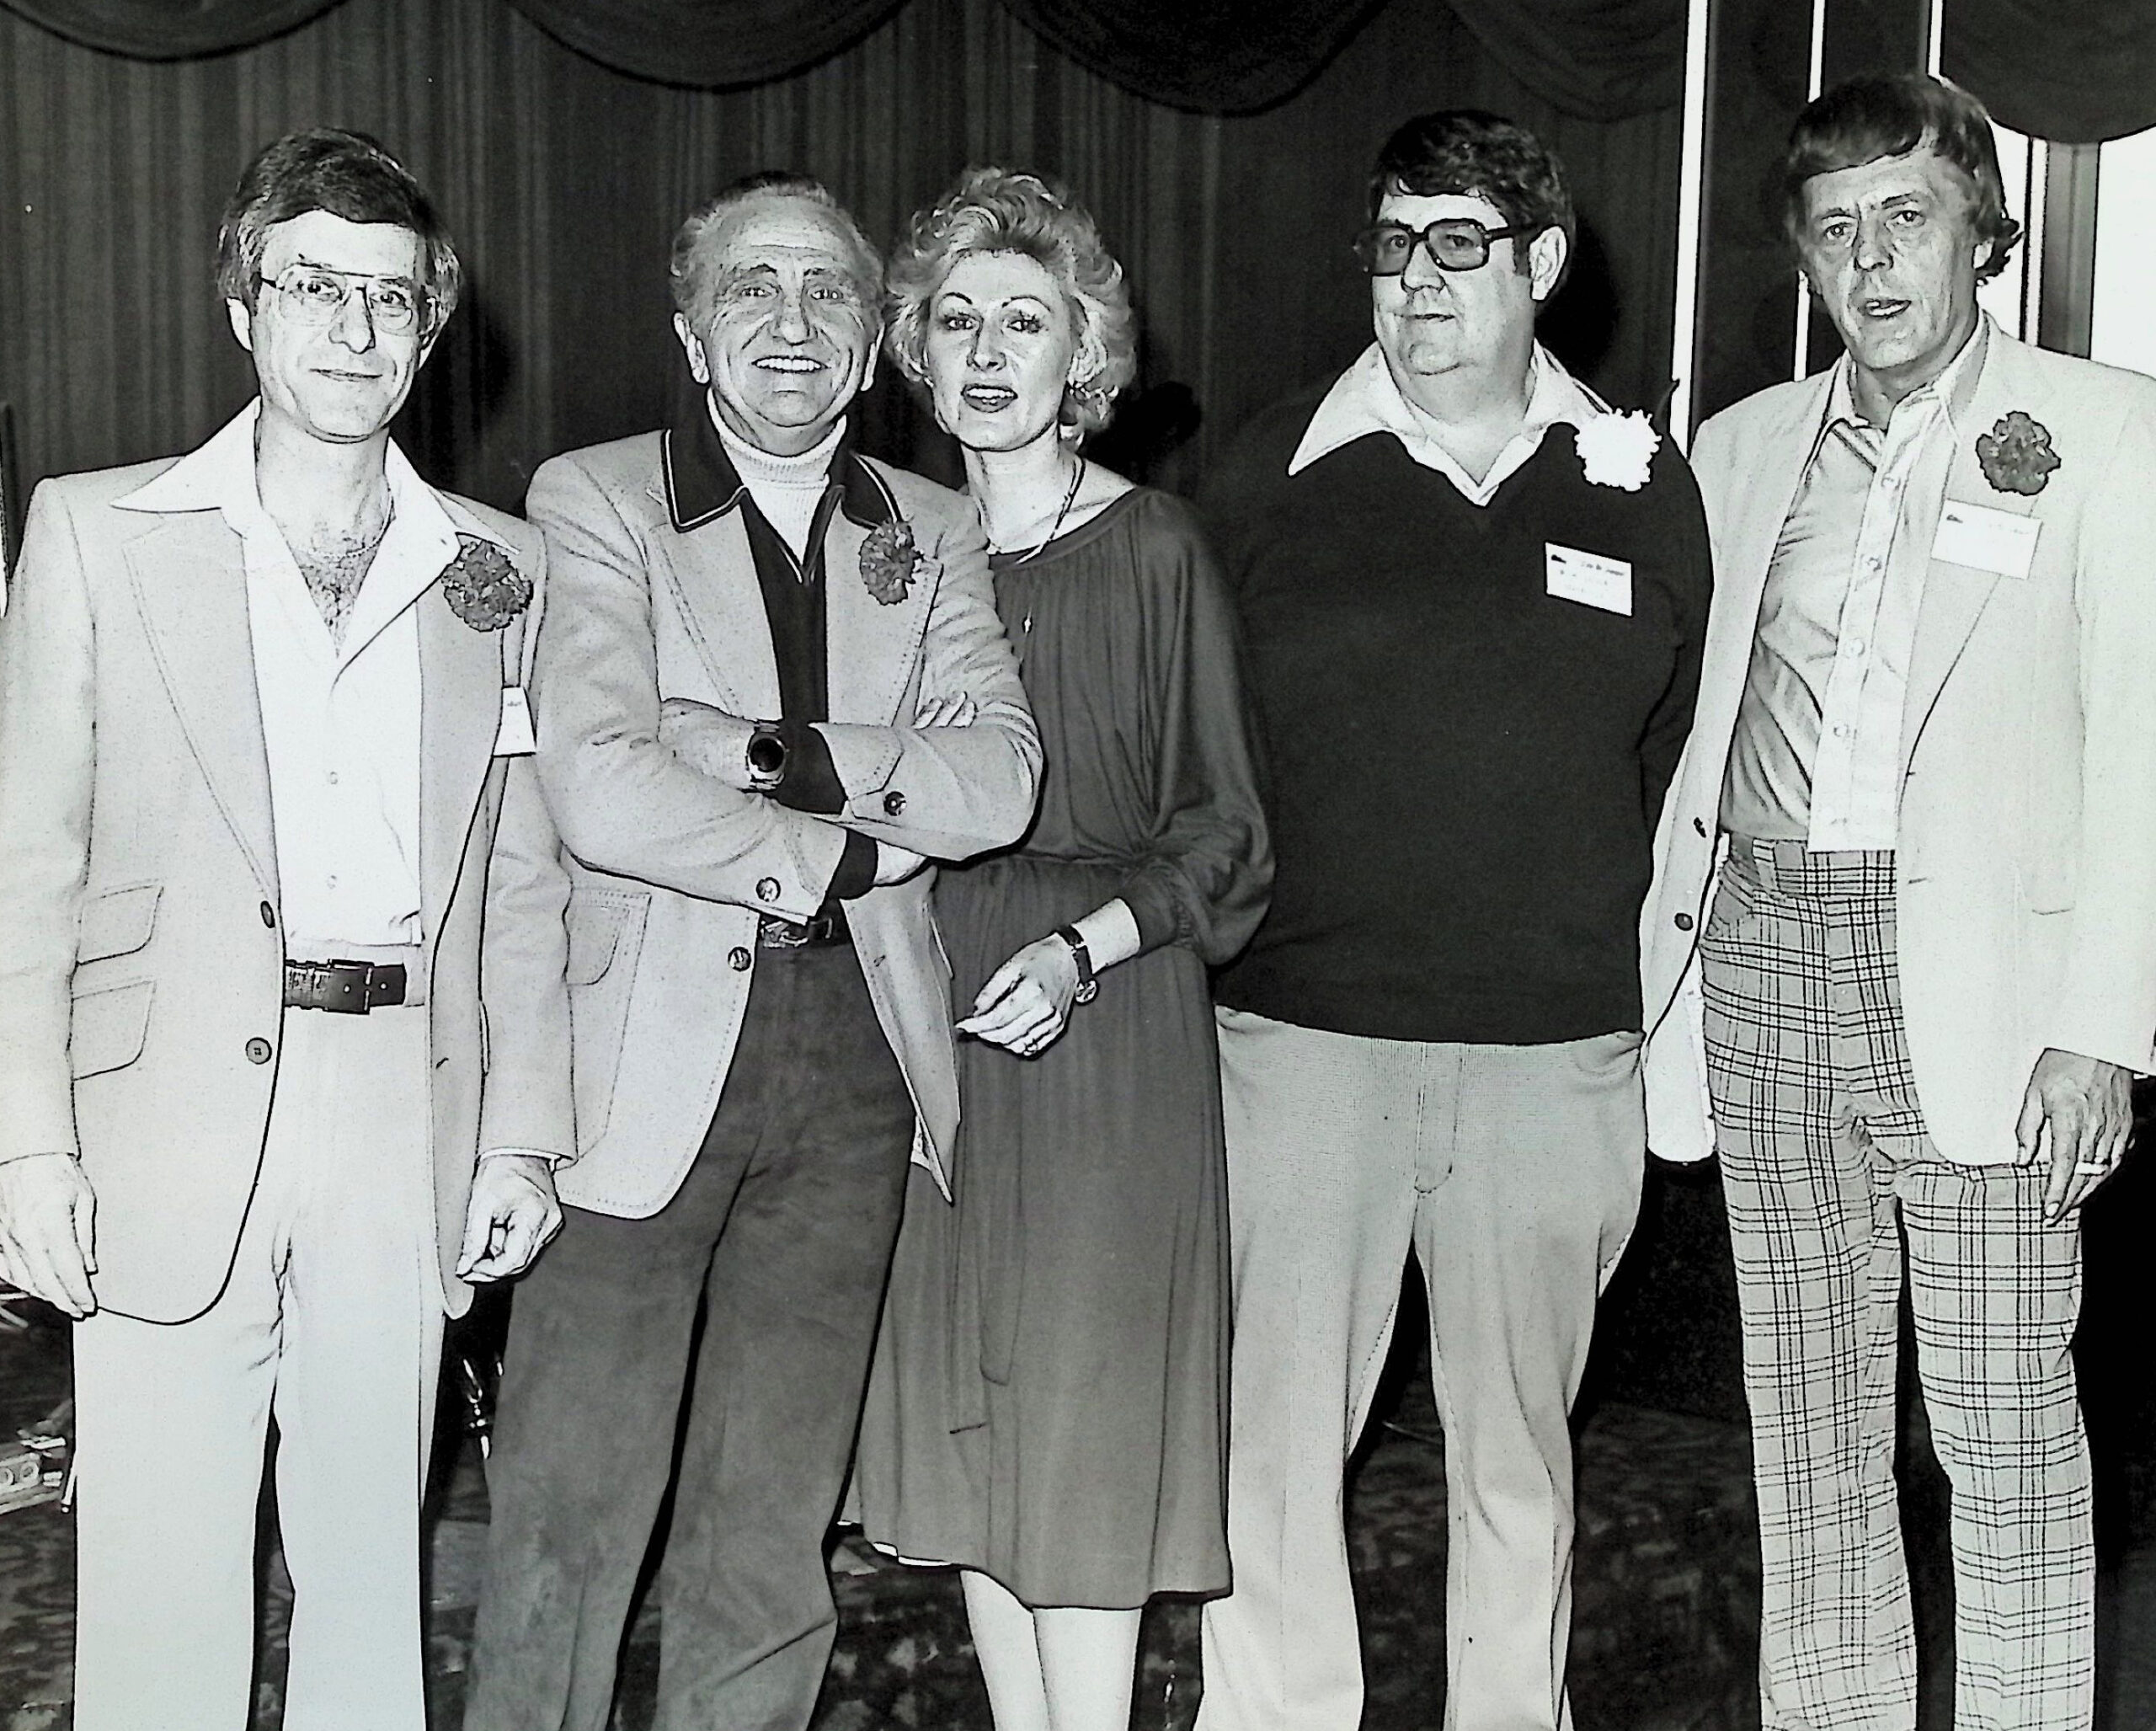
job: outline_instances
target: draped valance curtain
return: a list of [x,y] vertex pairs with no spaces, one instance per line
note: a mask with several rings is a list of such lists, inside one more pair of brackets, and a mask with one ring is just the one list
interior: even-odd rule
[[[1005,9],[1077,63],[1135,95],[1197,114],[1243,115],[1274,107],[1306,85],[1385,2],[1376,0],[1002,0]],[[561,43],[611,69],[662,83],[712,89],[738,88],[793,75],[851,45],[885,22],[906,0],[510,0],[518,10]],[[1454,0],[1454,10],[1497,61],[1563,112],[1604,121],[1652,112],[1676,101],[1682,77],[1684,0]],[[249,47],[298,27],[343,0],[0,0],[1,4],[75,43],[140,60],[182,60]]]
[[[1385,2],[1374,0],[1001,0],[1006,10],[1079,64],[1135,95],[1195,113],[1237,115],[1265,110],[1303,88]],[[2003,123],[2041,137],[2081,144],[2122,136],[2156,126],[2156,7],[2143,0],[1943,0],[1943,70],[1983,99]],[[664,83],[714,89],[739,88],[795,74],[860,40],[898,11],[906,0],[510,0],[553,38],[611,69]],[[1655,111],[1678,100],[1684,56],[1684,0],[1454,0],[1454,8],[1487,53],[1558,110],[1606,121]],[[342,0],[0,0],[0,3],[72,41],[136,59],[181,60],[250,46],[298,27]]]

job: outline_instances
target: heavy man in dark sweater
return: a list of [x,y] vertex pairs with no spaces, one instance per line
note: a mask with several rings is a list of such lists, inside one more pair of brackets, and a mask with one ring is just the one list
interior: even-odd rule
[[1376,342],[1331,385],[1262,415],[1214,475],[1203,503],[1248,637],[1250,679],[1270,756],[1278,876],[1269,918],[1219,988],[1236,1285],[1229,1515],[1235,1590],[1205,1608],[1203,1731],[1354,1731],[1364,1693],[1340,1505],[1344,1462],[1368,1414],[1411,1247],[1426,1278],[1449,1495],[1448,1731],[1562,1728],[1574,1491],[1567,1414],[1586,1361],[1598,1296],[1636,1221],[1644,1151],[1637,927],[1657,816],[1691,719],[1711,578],[1701,507],[1688,467],[1639,415],[1613,414],[1534,341],[1535,317],[1565,273],[1574,222],[1558,163],[1530,133],[1493,116],[1461,111],[1410,120],[1380,153],[1358,256],[1371,278]]

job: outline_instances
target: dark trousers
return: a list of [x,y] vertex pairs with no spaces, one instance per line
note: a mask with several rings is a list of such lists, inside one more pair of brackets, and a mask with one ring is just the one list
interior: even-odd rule
[[[802,1731],[810,1719],[836,1627],[822,1547],[844,1483],[901,1205],[914,1119],[909,1093],[870,1004],[856,954],[841,947],[761,953],[737,1051],[703,1147],[679,1192],[657,1216],[627,1221],[576,1210],[515,1296],[488,1480],[492,1509],[488,1575],[478,1621],[466,1731],[604,1731],[632,1594],[681,1435],[673,1521],[661,1572],[662,1646],[656,1731]],[[693,1366],[690,1344],[700,1300],[707,1317]]]

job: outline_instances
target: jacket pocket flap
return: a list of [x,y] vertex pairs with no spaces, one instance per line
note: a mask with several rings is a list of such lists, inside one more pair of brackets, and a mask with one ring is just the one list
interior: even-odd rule
[[573,895],[566,916],[568,941],[565,979],[568,986],[590,986],[603,977],[611,966],[623,933],[633,918],[640,927],[647,903],[641,898],[586,894]]
[[152,982],[144,980],[85,993],[74,998],[72,1007],[69,1053],[71,1074],[76,1080],[120,1068],[136,1061],[145,1044],[147,1019],[153,989]]
[[131,954],[144,948],[152,938],[162,886],[152,884],[109,891],[86,902],[79,917],[76,960],[79,964]]

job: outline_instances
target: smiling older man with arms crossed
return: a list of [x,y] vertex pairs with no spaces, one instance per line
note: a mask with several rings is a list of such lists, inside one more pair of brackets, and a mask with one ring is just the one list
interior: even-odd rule
[[[1980,315],[1975,293],[2015,243],[1986,114],[1958,89],[1914,75],[1854,82],[1823,96],[1798,118],[1785,159],[1786,220],[1803,268],[1849,351],[1826,373],[1750,398],[1703,427],[1694,451],[1721,574],[1695,729],[1659,841],[1658,894],[1646,920],[1651,1141],[1683,1157],[1720,1151],[1737,1268],[1764,1548],[1763,1724],[1777,1731],[1903,1731],[1915,1722],[1914,1643],[1893,1475],[1897,1309],[1906,1269],[1931,1436],[1952,1484],[1958,1727],[2083,1728],[2091,1716],[2093,1590],[2089,1470],[2069,1353],[2080,1297],[2079,1206],[2116,1164],[2130,1125],[2129,1083],[2156,1039],[2156,382],[2024,346]],[[1717,829],[1728,841],[1710,909]]]
[[219,235],[218,286],[260,395],[205,446],[179,459],[50,481],[36,493],[0,649],[0,1267],[77,1317],[77,1731],[243,1731],[253,1709],[257,1512],[269,1421],[277,1421],[277,1513],[294,1593],[283,1723],[293,1731],[424,1731],[418,1527],[444,1312],[468,1302],[467,1282],[517,1273],[558,1220],[548,1157],[570,1151],[559,867],[531,763],[522,670],[542,550],[525,524],[426,486],[387,433],[457,296],[457,260],[424,192],[371,139],[324,129],[276,141],[243,174]]
[[949,1150],[958,1114],[947,970],[932,923],[922,856],[956,858],[1015,839],[1032,816],[1039,745],[992,601],[983,535],[970,505],[943,488],[857,455],[846,439],[847,407],[871,377],[880,332],[880,264],[851,220],[815,182],[776,174],[736,184],[684,224],[675,248],[675,330],[704,397],[680,425],[555,459],[536,476],[529,502],[558,561],[559,607],[541,646],[540,771],[573,861],[568,922],[579,1159],[563,1237],[516,1297],[491,1478],[494,1515],[467,1731],[598,1731],[606,1722],[627,1611],[687,1413],[664,1574],[659,1731],[798,1731],[812,1712],[836,1622],[822,1552],[851,1446],[911,1150],[931,1166]]

